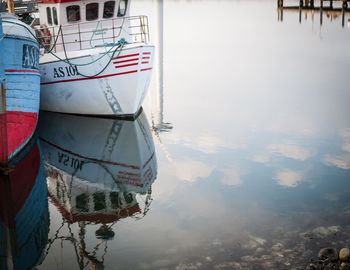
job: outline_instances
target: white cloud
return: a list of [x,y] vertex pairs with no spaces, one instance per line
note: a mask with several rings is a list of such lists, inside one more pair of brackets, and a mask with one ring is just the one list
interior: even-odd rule
[[350,153],[349,155],[350,149],[350,128],[342,129],[339,133],[340,135],[343,139],[343,143],[341,149],[346,153],[343,153],[339,155],[334,156],[329,154],[324,155],[323,159],[321,161],[326,165],[331,166],[335,166],[342,169],[350,169]]
[[294,159],[303,161],[312,156],[311,152],[308,150],[299,146],[294,143],[290,142],[286,142],[288,143],[280,144],[272,144],[267,146],[267,149],[271,152],[280,154],[286,157]]
[[289,169],[285,169],[277,173],[276,177],[279,184],[283,186],[292,187],[296,187],[303,179],[302,172],[298,171],[294,171]]
[[334,166],[335,166],[342,169],[350,169],[350,154],[346,154],[337,156],[332,156],[328,154],[326,154],[322,160],[322,161],[325,165]]
[[240,172],[235,168],[228,168],[230,169],[225,169],[219,170],[224,173],[224,175],[220,182],[225,185],[234,186],[242,184],[243,182],[241,179],[241,177],[242,173]]
[[350,128],[346,128],[348,129],[343,129],[340,133],[340,134],[343,138],[344,142],[342,146],[342,150],[346,152],[350,152]]
[[250,159],[253,161],[260,163],[267,163],[271,160],[270,159],[269,155],[265,154],[258,154],[254,156]]
[[191,182],[195,182],[198,178],[205,178],[209,176],[212,171],[212,168],[201,162],[196,161],[192,160],[183,160],[185,161],[178,162],[174,162],[173,164],[175,168],[177,177],[182,180]]

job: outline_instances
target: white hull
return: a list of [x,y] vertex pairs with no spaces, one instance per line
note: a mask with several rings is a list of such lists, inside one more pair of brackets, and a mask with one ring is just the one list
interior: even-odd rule
[[[153,64],[154,50],[154,46],[142,43],[125,45],[118,57],[118,52],[113,56],[118,58],[111,60],[112,52],[106,55],[97,61],[85,66],[76,66],[73,64],[83,64],[92,62],[102,56],[110,47],[105,48],[103,47],[78,51],[73,51],[67,52],[68,59],[72,65],[59,60],[49,53],[40,57],[41,89],[41,95],[40,110],[74,114],[95,115],[135,116],[140,109],[148,88],[150,82]],[[60,58],[65,59],[65,56],[63,52],[56,53]],[[93,76],[101,71],[104,70],[99,75]],[[78,74],[79,73],[90,77],[86,77]]]

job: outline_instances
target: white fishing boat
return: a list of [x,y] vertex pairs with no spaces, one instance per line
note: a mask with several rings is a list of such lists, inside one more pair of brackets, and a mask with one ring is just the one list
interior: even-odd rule
[[135,117],[139,112],[150,82],[153,64],[154,48],[149,42],[148,18],[144,16],[129,16],[130,0],[42,0],[38,4],[40,23],[40,27],[36,26],[36,33],[43,46],[49,49],[42,52],[40,59],[41,87],[41,98],[40,109],[48,111],[77,114],[96,115],[130,116]]
[[[49,194],[63,216],[71,222],[84,221],[108,223],[130,216],[143,216],[147,211],[149,204],[141,206],[144,197],[150,197],[152,183],[156,180],[157,166],[154,145],[147,119],[143,111],[134,122],[126,120],[63,114],[48,112],[42,112],[39,121],[39,132],[48,184]],[[91,129],[92,124],[95,128]]]

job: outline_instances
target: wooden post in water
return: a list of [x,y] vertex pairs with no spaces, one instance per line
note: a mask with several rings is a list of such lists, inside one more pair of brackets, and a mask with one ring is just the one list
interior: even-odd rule
[[300,0],[299,5],[299,23],[301,23],[301,16],[303,5],[303,0]]
[[277,5],[278,17],[278,21],[281,21],[282,23],[283,19],[283,0],[277,0]]
[[322,27],[323,21],[323,0],[321,0],[320,5],[320,24]]
[[344,29],[345,21],[345,10],[347,7],[347,0],[343,0],[342,9],[342,26]]
[[280,13],[281,11],[280,17],[282,23],[283,21],[283,7],[282,6]]
[[8,0],[7,5],[8,3],[8,12],[11,13],[15,13],[14,8],[14,4],[13,0]]

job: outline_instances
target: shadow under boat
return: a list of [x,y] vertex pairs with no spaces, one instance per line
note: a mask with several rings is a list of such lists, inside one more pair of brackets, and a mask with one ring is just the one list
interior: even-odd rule
[[49,227],[49,219],[47,193],[47,187],[42,160],[41,159],[38,137],[34,135],[34,137],[25,147],[22,152],[18,155],[9,163],[7,168],[2,168],[0,172],[0,269],[30,269],[41,263],[43,257],[44,249],[47,243]]
[[143,211],[137,200],[137,195],[145,195],[150,202],[151,186],[156,177],[157,167],[154,144],[147,119],[143,111],[135,121],[117,119],[89,117],[83,116],[42,112],[39,121],[39,133],[43,151],[44,163],[48,184],[49,195],[65,219],[72,223],[80,221],[105,224],[113,222],[125,217],[137,215],[143,215],[147,212],[149,205],[145,205]]

